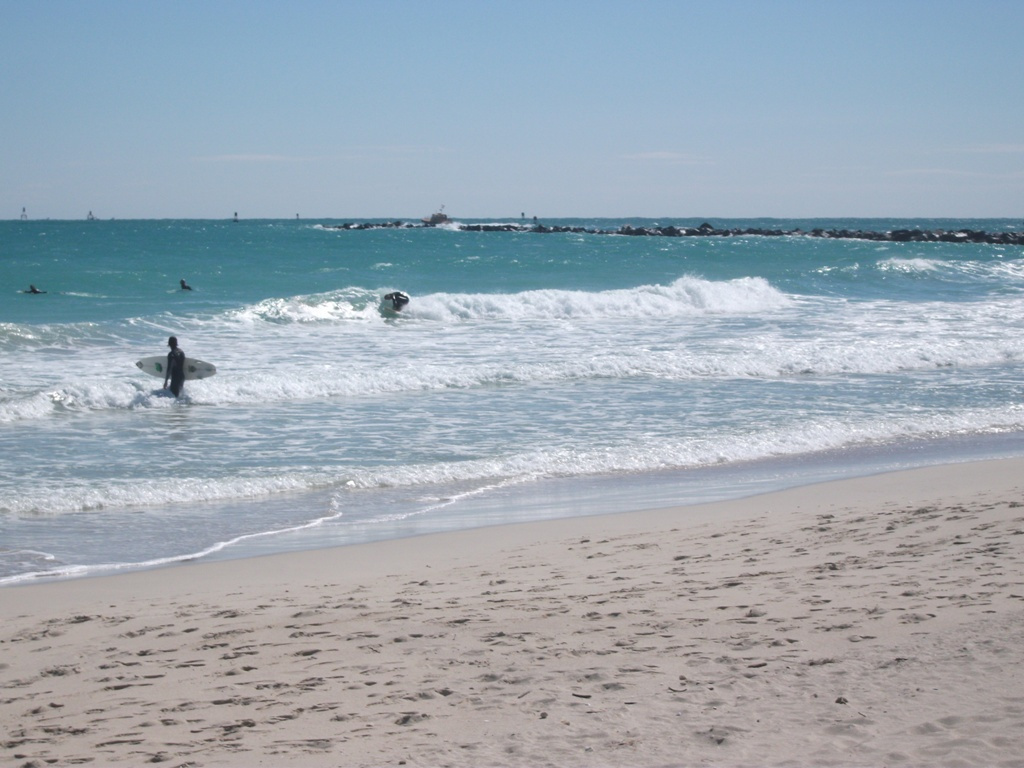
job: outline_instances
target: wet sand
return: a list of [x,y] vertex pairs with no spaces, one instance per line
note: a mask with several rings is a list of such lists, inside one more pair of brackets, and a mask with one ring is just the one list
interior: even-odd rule
[[718,504],[514,525],[317,551],[0,589],[0,758],[5,766],[50,766],[164,763],[175,766],[502,766],[835,765],[1024,766],[1024,459],[1014,459],[928,468],[812,486]]

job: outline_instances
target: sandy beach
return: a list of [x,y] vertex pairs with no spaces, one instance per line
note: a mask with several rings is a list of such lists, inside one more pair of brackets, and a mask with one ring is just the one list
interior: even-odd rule
[[1023,766],[1024,747],[1024,459],[936,467],[818,485],[725,503],[491,528],[344,548],[0,589],[0,760],[11,767],[164,763],[174,766],[633,766],[706,765]]

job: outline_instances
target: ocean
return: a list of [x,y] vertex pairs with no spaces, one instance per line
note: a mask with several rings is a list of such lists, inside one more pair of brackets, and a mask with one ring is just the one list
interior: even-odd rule
[[[336,229],[341,220],[0,221],[0,585],[367,542],[484,525],[681,505],[730,498],[841,477],[952,461],[1024,455],[1024,247],[975,243],[899,242],[795,236],[655,237],[587,233],[470,232],[458,226]],[[708,220],[715,228],[1022,231],[1020,220]],[[172,334],[188,355],[217,365],[215,377],[187,383],[179,400],[134,365],[142,357],[165,354]],[[545,220],[546,225],[613,230],[623,225],[698,227],[705,219]],[[381,296],[398,289],[412,298],[398,314],[381,309]]]

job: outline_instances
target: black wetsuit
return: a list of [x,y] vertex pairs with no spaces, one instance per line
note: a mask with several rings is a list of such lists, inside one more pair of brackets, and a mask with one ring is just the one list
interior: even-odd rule
[[167,364],[170,377],[170,389],[175,396],[179,396],[184,384],[185,378],[184,361],[185,363],[185,353],[181,349],[176,347],[168,353]]
[[402,308],[410,302],[409,296],[400,291],[387,294],[384,298],[392,303],[392,308],[396,311],[401,311]]

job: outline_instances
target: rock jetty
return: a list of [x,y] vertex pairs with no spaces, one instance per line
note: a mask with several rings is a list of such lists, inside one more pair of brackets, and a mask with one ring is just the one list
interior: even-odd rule
[[[451,228],[469,232],[515,232],[544,234],[553,233],[661,237],[732,237],[749,236],[772,237],[805,237],[835,239],[853,239],[890,242],[982,243],[1004,245],[1024,245],[1024,232],[989,232],[967,229],[951,231],[941,230],[899,229],[888,231],[840,229],[773,229],[760,227],[719,229],[706,222],[697,227],[658,226],[642,227],[624,225],[615,229],[599,229],[575,226],[550,226],[538,223],[528,224],[505,223],[485,224],[447,224]],[[325,225],[326,229],[359,230],[390,228],[427,228],[435,225],[421,222],[392,221],[388,222],[347,223],[339,225]]]

